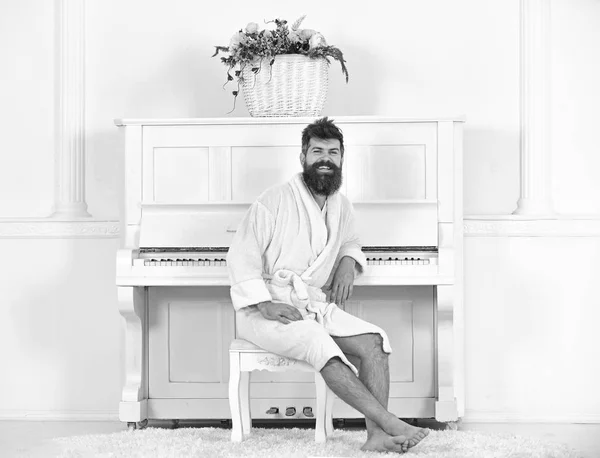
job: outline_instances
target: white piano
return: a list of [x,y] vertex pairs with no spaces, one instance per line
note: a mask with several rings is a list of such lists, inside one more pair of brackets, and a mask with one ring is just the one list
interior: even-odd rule
[[[229,419],[228,388],[228,345],[235,335],[235,318],[229,295],[226,254],[237,225],[249,205],[266,188],[289,180],[300,169],[301,131],[313,118],[215,118],[211,119],[135,119],[114,121],[122,134],[124,165],[122,221],[122,246],[117,255],[117,278],[119,309],[126,322],[126,378],[119,410],[120,419],[133,427],[145,424],[147,419]],[[462,118],[434,119],[409,119],[331,116],[344,133],[345,145],[343,193],[352,201],[369,267],[361,277],[344,309],[386,329],[394,351],[390,358],[390,410],[401,418],[433,418],[451,424],[463,414],[462,369]],[[314,387],[309,373],[253,373],[251,388],[252,418],[291,420],[310,417],[315,407]],[[362,415],[336,398],[333,418],[358,418]]]

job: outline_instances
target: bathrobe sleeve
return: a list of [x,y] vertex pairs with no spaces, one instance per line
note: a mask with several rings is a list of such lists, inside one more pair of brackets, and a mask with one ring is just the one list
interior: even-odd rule
[[362,250],[358,234],[355,229],[354,216],[354,212],[352,207],[349,203],[349,208],[347,208],[348,214],[348,219],[346,224],[342,242],[335,265],[338,265],[340,260],[345,256],[353,258],[356,262],[355,266],[357,275],[362,274],[367,263],[366,258]]
[[270,210],[258,200],[249,209],[239,226],[227,254],[227,263],[231,287],[230,293],[235,311],[248,306],[267,301],[271,301],[272,297],[267,288],[263,278],[263,255],[272,238],[275,224],[275,219]]

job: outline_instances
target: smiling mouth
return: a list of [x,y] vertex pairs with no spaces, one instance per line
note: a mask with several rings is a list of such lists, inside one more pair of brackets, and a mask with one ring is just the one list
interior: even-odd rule
[[333,169],[329,167],[318,167],[317,169],[318,173],[328,174],[332,174],[333,173]]

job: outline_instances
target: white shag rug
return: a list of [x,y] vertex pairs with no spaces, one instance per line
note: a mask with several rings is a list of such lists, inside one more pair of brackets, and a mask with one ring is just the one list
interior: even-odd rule
[[[315,444],[314,439],[314,430],[301,428],[283,429],[253,428],[251,436],[241,443],[230,443],[230,429],[212,427],[168,429],[148,427],[140,430],[101,435],[72,436],[54,439],[62,448],[60,458],[100,457],[105,458],[149,458],[156,457],[179,458],[272,457],[295,458],[328,457],[332,458],[347,457],[388,457],[396,455],[391,453],[361,452],[360,448],[366,440],[366,431],[335,430],[333,437],[329,438],[326,444]],[[407,453],[405,457],[434,458],[582,458],[581,454],[565,446],[540,441],[532,438],[503,434],[495,434],[472,432],[432,430],[427,438]]]

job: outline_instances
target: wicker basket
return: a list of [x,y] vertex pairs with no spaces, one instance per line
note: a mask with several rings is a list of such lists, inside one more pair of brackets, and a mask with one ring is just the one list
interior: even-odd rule
[[[323,58],[310,58],[300,54],[276,55],[274,63],[271,67],[268,60],[263,60],[262,65],[258,62],[254,65],[246,65],[242,71],[243,80],[242,87],[246,104],[250,115],[254,117],[273,117],[316,116],[320,115],[326,99],[328,87],[328,62]],[[261,69],[256,73],[252,71],[253,66]]]

